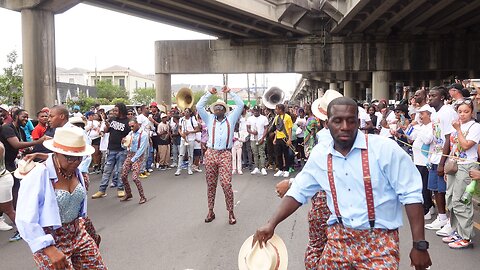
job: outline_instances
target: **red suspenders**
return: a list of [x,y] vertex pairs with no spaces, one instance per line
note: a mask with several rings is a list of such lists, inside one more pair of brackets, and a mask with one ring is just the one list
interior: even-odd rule
[[[368,135],[365,135],[366,141],[367,149],[362,149],[361,151],[362,167],[364,184],[366,197],[368,216],[370,227],[372,230],[375,225],[375,215],[373,194],[368,158]],[[334,206],[335,214],[339,223],[343,225],[341,215],[339,210],[337,196],[334,179],[333,173],[333,169],[332,154],[329,154],[327,160],[328,179],[331,190],[333,202]]]
[[[217,120],[214,118],[213,122],[214,120],[212,131],[212,149],[214,149],[215,143],[215,134],[216,124]],[[230,126],[229,123],[228,118],[225,118],[227,127],[227,136],[226,145],[225,149],[228,149],[229,141],[230,130]],[[220,149],[218,150],[222,150],[224,149]]]

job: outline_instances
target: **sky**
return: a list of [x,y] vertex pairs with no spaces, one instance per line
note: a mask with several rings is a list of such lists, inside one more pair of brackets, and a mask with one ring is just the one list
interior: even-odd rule
[[[69,69],[76,67],[90,70],[107,68],[114,65],[128,67],[144,74],[154,74],[154,41],[159,40],[177,40],[216,39],[214,37],[136,17],[83,4],[79,4],[66,12],[55,16],[56,59],[57,67]],[[0,68],[7,66],[6,55],[15,49],[21,57],[17,60],[21,63],[22,42],[21,37],[21,17],[20,13],[0,8]],[[263,75],[257,74],[257,85],[261,86],[263,81],[267,83],[266,87],[278,86],[287,92],[293,92],[300,78],[300,74],[271,74]],[[208,84],[221,85],[223,81],[222,74],[215,75],[172,75],[172,84],[182,83],[197,84]],[[229,74],[228,79],[230,87],[247,87],[247,74]],[[250,86],[253,86],[253,73],[250,77]]]

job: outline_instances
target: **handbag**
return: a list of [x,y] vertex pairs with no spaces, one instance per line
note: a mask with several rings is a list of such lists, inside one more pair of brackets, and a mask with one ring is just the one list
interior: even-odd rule
[[457,160],[450,158],[448,158],[445,163],[444,168],[444,173],[447,174],[453,175],[454,173],[455,175],[458,170],[458,167]]

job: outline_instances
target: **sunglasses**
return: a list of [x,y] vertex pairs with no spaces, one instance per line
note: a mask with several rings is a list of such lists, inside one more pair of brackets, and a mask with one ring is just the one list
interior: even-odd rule
[[128,113],[126,114],[128,115],[132,115],[134,114],[130,112]]
[[73,163],[77,162],[82,161],[83,157],[81,156],[77,156],[63,155],[67,161],[69,163]]
[[134,126],[128,126],[132,129],[134,129]]
[[462,100],[459,100],[455,102],[455,105],[458,106],[465,104],[469,105],[473,102],[472,101],[471,99],[466,99]]

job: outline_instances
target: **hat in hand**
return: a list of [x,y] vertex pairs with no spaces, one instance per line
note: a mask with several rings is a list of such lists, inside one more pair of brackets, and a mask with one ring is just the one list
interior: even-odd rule
[[288,255],[286,247],[282,239],[278,235],[274,234],[272,238],[268,240],[266,244],[261,249],[257,241],[253,247],[252,246],[253,235],[246,239],[239,252],[238,262],[239,270],[286,270],[288,265]]
[[27,161],[23,159],[21,159],[18,163],[18,167],[14,172],[14,174],[15,178],[19,179],[23,179],[28,173],[36,167],[39,163],[35,162],[32,160]]

